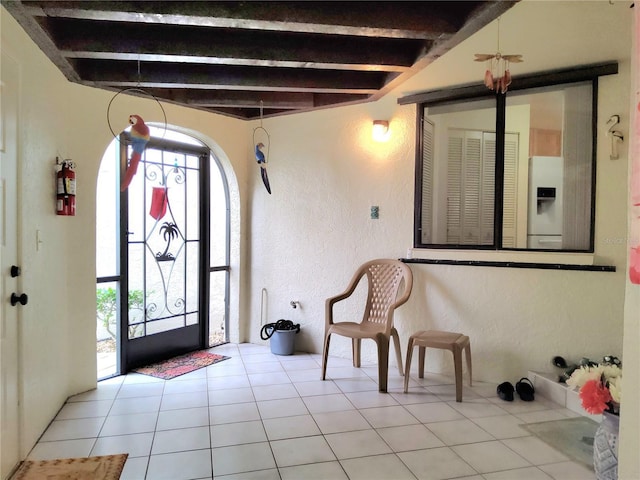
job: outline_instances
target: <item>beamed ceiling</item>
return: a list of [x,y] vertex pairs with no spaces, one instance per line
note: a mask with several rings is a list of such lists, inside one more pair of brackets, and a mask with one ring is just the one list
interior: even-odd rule
[[69,81],[114,91],[137,87],[165,101],[243,119],[259,118],[262,105],[263,117],[376,100],[512,7],[517,1],[439,1],[275,2],[267,1],[227,2],[190,1],[77,1],[2,0],[2,4]]

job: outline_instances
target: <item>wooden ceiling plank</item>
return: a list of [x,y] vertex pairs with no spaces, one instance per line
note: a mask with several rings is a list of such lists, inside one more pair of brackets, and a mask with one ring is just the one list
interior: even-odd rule
[[[481,2],[444,2],[342,2],[335,8],[328,8],[325,2],[112,2],[33,1],[27,3],[30,14],[94,20],[184,25],[296,32],[393,38],[438,39],[442,33],[453,34],[457,29],[456,18],[465,17],[465,13]],[[440,13],[443,9],[447,9],[447,16]]]
[[293,109],[309,108],[314,106],[314,99],[313,94],[309,93],[291,92],[264,92],[242,91],[220,91],[204,90],[195,95],[192,89],[189,93],[185,102],[189,105],[207,107],[239,107],[243,108],[254,107],[262,102],[264,108]]
[[281,61],[275,60],[261,60],[237,58],[229,58],[152,54],[97,52],[67,51],[60,51],[67,58],[106,60],[131,61],[181,63],[187,63],[217,65],[225,65],[286,68],[303,68],[333,70],[374,71],[383,72],[403,72],[408,71],[410,67],[391,65],[369,64],[359,64],[304,62]]
[[252,108],[258,106],[262,103],[264,108],[271,108],[285,110],[298,110],[356,101],[366,101],[370,95],[356,94],[332,94],[264,91],[260,92],[243,90],[230,91],[226,90],[180,89],[153,88],[146,91],[160,99],[196,107],[214,108],[219,107]]
[[115,62],[91,60],[75,60],[76,69],[84,82],[137,82],[144,84],[158,86],[164,83],[173,86],[218,89],[230,87],[248,87],[276,91],[290,90],[295,91],[330,91],[355,90],[362,93],[370,93],[380,88],[385,83],[385,74],[378,72],[362,72],[335,70],[279,69],[256,67],[219,66],[188,64],[182,64],[178,70],[169,65],[160,63]]
[[[207,102],[190,100],[185,104],[190,106],[199,107],[215,108],[222,107],[247,108],[255,108],[256,102],[250,98],[245,100],[221,99],[214,101]],[[274,108],[292,110],[299,110],[305,108],[312,108],[314,105],[310,102],[268,102],[266,103],[262,102],[265,108]]]
[[405,71],[415,62],[422,49],[426,48],[424,41],[388,39],[366,39],[355,37],[264,32],[231,31],[224,29],[201,29],[190,27],[161,26],[155,25],[141,27],[122,23],[81,21],[64,19],[40,20],[65,55],[75,58],[107,58],[105,53],[122,54],[156,55],[166,55],[167,61],[183,61],[194,63],[224,63],[258,65],[291,66],[312,65],[316,68],[333,68],[367,70]]
[[[198,109],[235,118],[246,120],[259,119],[260,117],[260,110],[259,106],[252,108],[240,108],[228,107],[208,108],[202,107]],[[269,109],[263,109],[262,116],[266,118],[290,112],[289,110],[281,109],[271,108]]]
[[112,80],[98,80],[92,81],[84,80],[78,83],[80,83],[90,86],[102,87],[131,88],[193,88],[219,90],[242,90],[284,92],[302,92],[342,94],[372,95],[377,93],[377,89],[370,88],[342,87],[330,88],[332,87],[308,86],[276,86],[243,84],[243,85],[219,83],[215,84],[186,83],[161,81],[163,82],[145,81],[140,82],[123,80],[118,81]]

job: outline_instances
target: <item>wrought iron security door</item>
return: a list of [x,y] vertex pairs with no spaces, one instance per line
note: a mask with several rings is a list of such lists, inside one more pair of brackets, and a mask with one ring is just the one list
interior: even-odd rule
[[171,141],[152,139],[147,146],[137,173],[122,199],[125,215],[121,215],[121,231],[126,233],[126,241],[123,241],[122,258],[125,285],[121,311],[128,312],[123,318],[121,360],[127,371],[135,367],[207,346],[208,330],[208,309],[206,303],[209,280],[208,271],[201,266],[208,265],[209,208],[208,191],[208,164],[209,152],[207,148],[175,143]]

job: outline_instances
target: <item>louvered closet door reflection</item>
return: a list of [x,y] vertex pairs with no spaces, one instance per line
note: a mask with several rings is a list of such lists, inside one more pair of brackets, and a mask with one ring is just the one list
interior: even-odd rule
[[517,210],[518,188],[518,164],[519,142],[519,135],[514,133],[509,134],[505,134],[504,161],[504,179],[503,212],[503,231],[502,248],[513,248],[517,247]]
[[[465,245],[493,245],[494,241],[496,140],[495,133],[466,130],[450,129],[448,139],[447,194],[447,243]],[[516,247],[517,179],[518,172],[517,165],[519,141],[518,134],[505,134],[504,194],[503,207],[503,247]]]
[[433,214],[434,158],[434,124],[425,117],[424,121],[422,145],[422,186],[421,227],[421,243],[426,244],[433,243],[433,229],[434,221]]
[[447,184],[447,244],[460,244],[461,240],[462,208],[461,210],[462,198],[462,192],[461,183],[463,166],[464,150],[464,132],[454,130],[449,132],[448,145]]
[[481,227],[481,218],[483,155],[483,133],[478,131],[469,131],[452,129],[449,133],[448,149],[447,202],[447,244],[461,244],[476,245],[480,243]]
[[494,132],[484,132],[483,137],[482,160],[481,197],[480,220],[480,245],[493,245],[494,241],[494,222],[495,200],[495,169],[496,147],[496,137]]

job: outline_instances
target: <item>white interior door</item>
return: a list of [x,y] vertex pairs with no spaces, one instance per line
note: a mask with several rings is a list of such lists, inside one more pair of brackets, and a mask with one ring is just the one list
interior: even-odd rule
[[20,460],[19,445],[19,399],[18,376],[19,367],[18,342],[18,324],[20,303],[12,304],[11,299],[12,293],[20,293],[20,276],[13,266],[18,267],[17,198],[17,140],[19,68],[17,62],[2,52],[1,59],[0,102],[0,262],[1,269],[0,339],[0,479],[6,479]]

